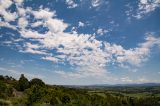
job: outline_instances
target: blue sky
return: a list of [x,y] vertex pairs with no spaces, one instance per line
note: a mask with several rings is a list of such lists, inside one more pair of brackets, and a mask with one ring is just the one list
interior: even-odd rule
[[95,84],[106,84],[129,83],[137,83],[156,82],[160,83],[160,8],[160,0],[83,0],[0,0],[0,74],[5,75],[10,75],[18,79],[21,73],[25,74],[27,78],[31,79],[35,77],[43,79],[46,83],[53,84],[74,84],[78,85]]

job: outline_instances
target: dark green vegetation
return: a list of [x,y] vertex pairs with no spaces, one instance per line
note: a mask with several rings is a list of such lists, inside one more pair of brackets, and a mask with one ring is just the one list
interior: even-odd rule
[[160,106],[160,87],[156,86],[148,87],[118,87],[108,87],[101,89],[89,89],[75,88],[77,87],[72,88],[60,86],[56,86],[46,85],[41,79],[35,78],[30,81],[22,74],[19,80],[18,81],[11,77],[5,76],[0,76],[0,106]]

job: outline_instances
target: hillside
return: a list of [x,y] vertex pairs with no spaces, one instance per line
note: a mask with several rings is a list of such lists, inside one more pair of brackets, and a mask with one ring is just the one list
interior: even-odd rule
[[82,88],[76,87],[73,88],[69,86],[46,85],[41,79],[35,78],[30,81],[22,74],[19,80],[15,80],[14,78],[6,76],[0,76],[0,106],[160,106],[160,87],[158,86],[148,86],[132,87],[134,86],[127,87],[123,86],[119,87],[107,87],[100,89],[95,88],[93,89],[85,87]]

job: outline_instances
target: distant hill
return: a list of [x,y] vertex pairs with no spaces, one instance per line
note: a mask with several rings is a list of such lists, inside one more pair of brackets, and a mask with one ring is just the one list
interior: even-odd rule
[[147,87],[152,86],[160,86],[160,83],[143,83],[139,84],[117,84],[112,86],[131,86],[131,87],[135,86],[139,87],[138,86],[140,87],[143,86],[141,87],[145,86],[143,87],[149,86]]
[[65,87],[74,88],[84,88],[88,89],[86,88],[91,89],[95,89],[93,88],[97,89],[96,88],[102,89],[112,87],[156,87],[156,86],[160,87],[160,83],[142,83],[138,84],[134,83],[135,84],[113,84],[115,85],[107,84],[101,84],[87,85],[64,85]]

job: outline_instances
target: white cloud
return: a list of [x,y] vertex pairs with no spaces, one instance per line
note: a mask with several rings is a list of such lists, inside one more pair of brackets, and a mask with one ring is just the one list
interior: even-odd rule
[[17,8],[19,16],[23,16],[23,18],[26,14],[27,10],[21,7],[19,7]]
[[83,22],[79,21],[78,24],[79,27],[84,27],[85,24]]
[[28,48],[35,49],[37,49],[41,47],[41,46],[37,44],[33,44],[29,42],[27,42],[25,46]]
[[77,4],[76,4],[74,0],[66,0],[66,4],[68,5],[68,8],[75,8],[79,5]]
[[46,25],[50,30],[50,31],[54,33],[61,32],[62,32],[69,26],[61,20],[57,19],[53,19],[51,18],[46,21]]
[[10,25],[10,24],[6,22],[1,22],[0,20],[0,26],[6,27],[10,28],[14,30],[17,30],[16,26],[12,25]]
[[16,17],[17,19],[16,13],[11,13],[4,10],[0,10],[0,14],[4,17],[5,21],[10,22],[11,21],[15,21]]
[[12,0],[1,0],[0,3],[0,5],[1,9],[5,9],[9,8],[12,4]]
[[125,12],[127,16],[127,17],[129,20],[133,17],[137,19],[141,19],[153,12],[157,9],[160,8],[160,0],[138,0],[138,2],[136,1],[138,5],[137,4],[137,8],[136,10],[134,6],[133,8],[133,4],[130,4],[130,3],[125,6],[128,8]]
[[91,3],[93,7],[97,7],[101,4],[101,0],[91,0]]
[[20,51],[20,52],[27,53],[35,54],[46,55],[50,55],[50,53],[49,53],[45,50],[41,50],[43,47],[39,44],[40,45],[36,44],[33,44],[29,42],[28,42],[26,43],[25,43],[23,48],[25,49],[21,50]]
[[44,52],[46,51],[32,49],[31,48],[27,48],[24,50],[20,50],[20,52],[25,53],[37,54],[44,55],[48,55],[48,53]]
[[138,8],[137,13],[137,14],[133,16],[137,18],[137,19],[141,19],[143,17],[147,14],[153,11],[157,8],[160,7],[160,0],[139,0]]
[[43,38],[45,37],[45,34],[41,34],[36,31],[28,30],[21,30],[20,32],[22,37],[27,38],[40,38],[38,39]]
[[5,10],[7,9],[12,5],[12,1],[10,0],[1,0],[0,3],[0,15],[2,15],[4,17],[5,21],[10,22],[10,21],[14,21],[16,18],[16,13],[10,13],[12,12]]
[[42,59],[54,62],[55,63],[57,63],[59,60],[57,58],[49,56],[45,57],[42,57]]
[[108,32],[110,31],[100,28],[96,30],[98,31],[96,33],[99,35],[103,35]]
[[34,10],[31,11],[33,15],[34,15],[36,19],[42,19],[47,20],[51,18],[56,16],[55,13],[55,11],[50,12],[48,8],[44,8],[46,9],[41,9],[38,11],[32,11]]
[[44,24],[42,21],[38,21],[34,23],[30,26],[34,27],[37,27]]
[[[25,30],[20,31],[22,37],[27,38],[31,38],[37,41],[42,45],[39,47],[30,43],[27,43],[25,49],[20,52],[24,52],[36,54],[42,54],[47,56],[43,57],[42,58],[42,59],[51,61],[55,63],[55,62],[59,62],[63,63],[63,61],[67,61],[68,62],[72,65],[76,65],[79,67],[85,67],[82,71],[78,71],[78,73],[73,73],[70,75],[82,75],[80,74],[87,76],[91,75],[92,76],[100,75],[104,75],[104,67],[106,62],[105,57],[107,57],[100,48],[102,44],[101,43],[100,41],[96,40],[94,36],[86,34],[67,33],[63,31],[68,27],[68,24],[64,23],[63,21],[53,17],[53,15],[49,15],[47,18],[42,15],[44,10],[41,9],[40,11],[31,11],[35,16],[35,18],[39,18],[43,19],[44,23],[39,23],[49,28],[49,31],[45,34],[41,34],[37,32],[38,31],[23,29]],[[57,53],[60,53],[64,55],[60,55],[50,56],[45,52],[41,50],[45,49],[44,50],[48,49],[50,50],[54,48],[58,49],[57,50]],[[95,68],[95,70],[94,71],[92,67],[89,66],[94,64]],[[59,48],[59,44],[63,46],[63,48]],[[50,11],[47,11],[47,14],[50,14]],[[36,26],[38,26],[33,23],[32,25]]]
[[24,17],[20,17],[18,20],[18,26],[23,29],[28,25],[28,22],[26,18]]
[[152,34],[147,34],[147,38],[146,36],[145,40],[148,41],[141,44],[138,44],[143,48],[150,48],[155,45],[159,45],[160,43],[160,38],[156,38],[151,35]]
[[[124,48],[120,45],[115,44],[111,44],[107,42],[103,42],[96,39],[95,35],[87,34],[81,34],[70,32],[66,32],[64,31],[68,28],[69,24],[65,23],[64,21],[57,18],[56,17],[55,11],[49,11],[49,9],[42,9],[42,8],[36,11],[32,10],[32,8],[29,8],[25,10],[24,9],[17,7],[18,8],[19,8],[19,14],[21,17],[17,20],[19,20],[18,27],[23,28],[18,32],[20,33],[22,38],[27,40],[24,44],[19,51],[22,52],[26,53],[39,54],[41,59],[51,61],[55,63],[62,63],[66,62],[71,65],[77,67],[75,71],[71,72],[63,72],[61,71],[56,73],[58,73],[66,76],[79,77],[77,78],[92,76],[90,77],[99,78],[105,78],[108,73],[106,68],[108,64],[113,63],[117,63],[121,65],[119,66],[124,66],[127,64],[125,63],[135,66],[139,66],[139,65],[147,60],[150,54],[151,48],[155,45],[159,45],[160,39],[160,38],[156,38],[150,35],[147,36],[144,43],[139,43],[138,47],[127,49]],[[49,29],[45,33],[45,34],[40,33],[33,29],[29,29],[25,27],[29,24],[25,18],[26,14],[26,13],[34,15],[35,20],[39,20],[38,21],[31,23],[29,23],[32,27],[36,27],[38,26],[43,28],[43,26]],[[96,33],[102,35],[107,32],[107,30],[102,29],[98,29]],[[94,6],[99,6],[95,3],[99,3],[101,1],[94,1]],[[79,22],[79,26],[84,26],[84,24],[85,23]],[[125,78],[121,79],[125,81],[130,81],[130,79]],[[34,44],[29,40],[31,40],[37,43],[38,44]],[[50,51],[54,49],[54,53],[50,52]]]
[[141,43],[140,42],[139,47],[133,48],[127,50],[122,47],[123,46],[113,44],[113,45],[108,44],[110,43],[105,44],[105,49],[106,47],[105,51],[112,56],[114,56],[114,59],[112,61],[122,64],[127,63],[132,64],[130,65],[140,66],[142,62],[143,62],[147,61],[150,54],[151,48],[152,47],[156,45],[159,45],[160,39],[160,38],[156,38],[150,35],[149,35],[144,39],[147,40],[143,43]]
[[148,1],[146,0],[141,0],[139,1],[143,4],[147,4]]

